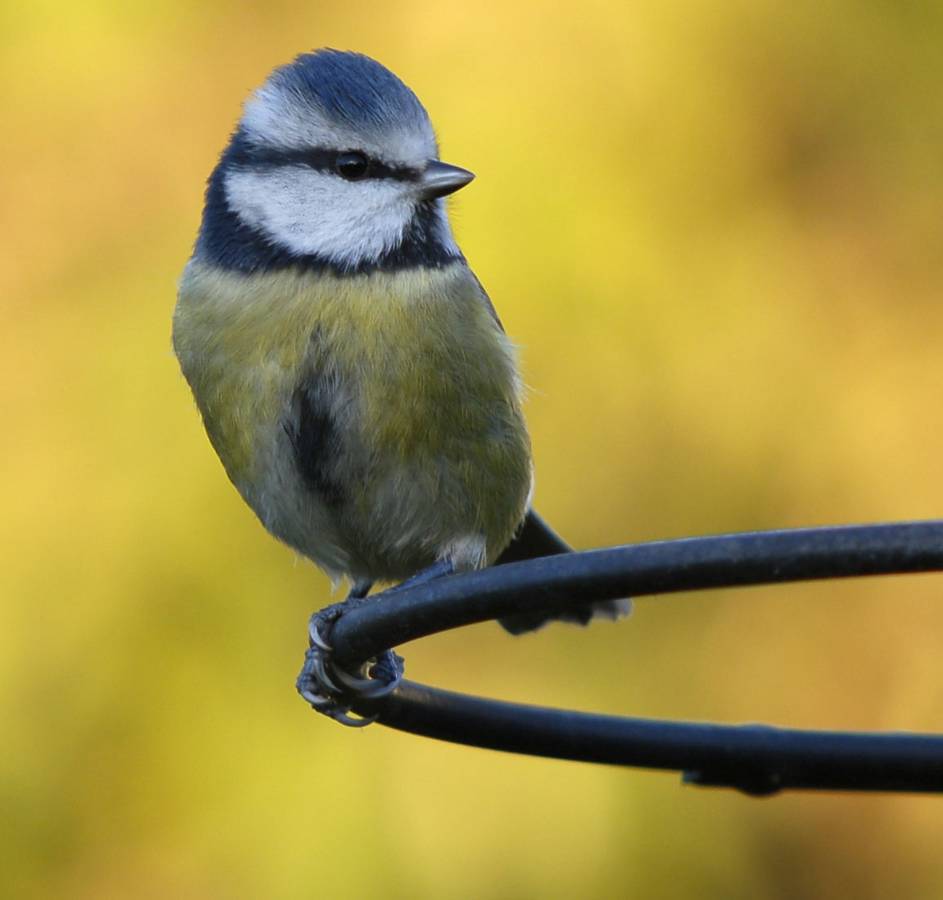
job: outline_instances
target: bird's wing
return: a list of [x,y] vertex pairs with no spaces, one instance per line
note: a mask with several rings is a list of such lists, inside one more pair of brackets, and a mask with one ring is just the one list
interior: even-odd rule
[[495,307],[490,297],[475,273],[469,268],[468,270],[477,285],[483,301],[488,311],[499,328],[502,332],[506,333]]

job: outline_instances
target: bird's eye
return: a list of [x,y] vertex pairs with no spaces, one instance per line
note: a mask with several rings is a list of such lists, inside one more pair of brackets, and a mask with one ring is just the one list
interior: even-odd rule
[[335,164],[335,171],[345,179],[353,181],[362,178],[366,175],[369,166],[369,162],[366,156],[362,153],[355,151],[351,151],[338,154]]

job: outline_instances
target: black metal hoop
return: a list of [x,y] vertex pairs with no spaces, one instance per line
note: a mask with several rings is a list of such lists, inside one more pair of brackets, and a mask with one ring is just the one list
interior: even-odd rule
[[[435,633],[520,612],[570,609],[597,600],[714,588],[885,574],[943,571],[943,520],[920,522],[759,532],[665,541],[568,554],[509,564],[426,583],[351,610],[338,620],[331,636],[337,661],[352,668],[394,646]],[[434,738],[488,748],[567,759],[681,771],[688,784],[733,787],[752,795],[767,795],[787,788],[943,792],[943,735],[798,730],[759,725],[736,726],[597,715],[501,702],[449,692],[405,680],[394,693],[379,700],[358,700],[351,709],[389,727]]]

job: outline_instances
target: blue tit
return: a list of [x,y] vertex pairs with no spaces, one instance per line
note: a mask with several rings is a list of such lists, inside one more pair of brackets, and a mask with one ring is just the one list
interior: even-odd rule
[[[213,445],[234,485],[268,531],[315,563],[334,580],[350,579],[352,597],[365,597],[374,582],[397,582],[420,573],[473,570],[500,561],[540,556],[568,549],[529,507],[533,483],[530,443],[521,408],[521,383],[514,350],[487,296],[454,240],[443,198],[471,182],[473,173],[441,161],[428,114],[413,92],[384,66],[361,54],[322,49],[276,69],[246,103],[239,123],[208,182],[200,232],[181,278],[173,326],[173,345]],[[607,602],[567,616],[585,622],[594,612],[613,617],[625,611],[624,602]],[[532,629],[548,617],[517,616],[503,623],[514,632]]]

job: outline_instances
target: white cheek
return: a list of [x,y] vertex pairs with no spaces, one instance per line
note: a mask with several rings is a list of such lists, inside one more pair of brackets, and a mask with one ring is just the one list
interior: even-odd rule
[[225,182],[227,204],[245,223],[267,236],[272,242],[298,254],[314,254],[329,259],[338,265],[354,265],[377,258],[397,245],[414,212],[414,204],[401,182],[385,179],[348,182],[336,176],[299,166],[287,166],[265,171],[239,169],[228,172]]

